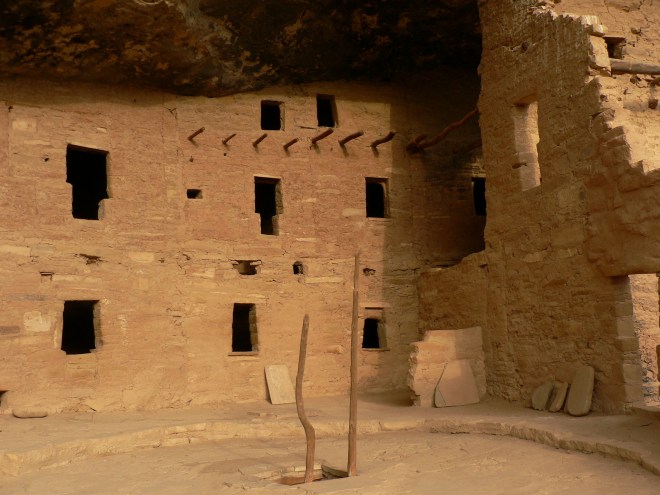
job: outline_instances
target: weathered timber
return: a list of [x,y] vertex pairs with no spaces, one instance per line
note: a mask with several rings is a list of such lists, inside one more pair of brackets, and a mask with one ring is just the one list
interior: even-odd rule
[[357,391],[358,369],[358,319],[359,297],[359,277],[360,251],[358,250],[355,256],[354,269],[353,302],[352,313],[351,336],[350,389],[349,424],[348,451],[348,463],[347,468],[348,476],[357,476],[356,466],[357,460],[357,447],[356,443],[357,439]]
[[306,313],[303,320],[297,375],[296,378],[296,388],[295,393],[297,413],[306,435],[306,467],[304,479],[304,483],[311,483],[314,479],[315,431],[305,412],[302,391],[306,358],[307,344],[309,329],[309,317]]
[[613,73],[622,73],[645,74],[652,74],[650,75],[660,74],[660,64],[656,64],[641,62],[624,61],[617,59],[610,59],[611,69]]
[[362,136],[365,133],[362,131],[358,131],[351,134],[340,140],[339,139],[339,144],[343,147],[347,143],[350,141]]

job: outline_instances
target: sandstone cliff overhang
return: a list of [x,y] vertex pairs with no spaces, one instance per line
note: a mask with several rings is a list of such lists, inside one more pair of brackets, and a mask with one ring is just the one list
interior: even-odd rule
[[407,72],[447,65],[477,66],[481,48],[479,17],[475,0],[366,1],[308,0],[90,0],[19,0],[0,5],[0,74],[119,84],[146,85],[181,94],[213,96],[256,89],[270,85],[341,79],[388,79]]

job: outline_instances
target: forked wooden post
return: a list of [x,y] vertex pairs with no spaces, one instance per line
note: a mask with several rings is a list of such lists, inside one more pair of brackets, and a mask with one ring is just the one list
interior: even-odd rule
[[306,467],[304,479],[304,483],[311,483],[314,478],[315,433],[315,430],[309,421],[304,409],[304,404],[302,392],[304,373],[306,358],[307,342],[309,326],[309,316],[305,314],[302,328],[300,348],[298,367],[296,379],[296,388],[295,393],[297,413],[305,432],[306,438]]
[[358,367],[358,345],[359,341],[358,334],[359,282],[360,251],[358,250],[355,256],[353,295],[352,319],[351,334],[351,353],[350,376],[350,395],[349,418],[348,457],[347,473],[349,477],[357,475],[356,465],[357,459],[357,448],[356,444],[357,426],[357,389]]

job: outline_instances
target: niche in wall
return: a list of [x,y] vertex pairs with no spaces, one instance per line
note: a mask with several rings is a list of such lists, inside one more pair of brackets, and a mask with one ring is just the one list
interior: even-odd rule
[[99,220],[99,205],[102,200],[108,198],[107,189],[107,152],[100,150],[68,145],[66,157],[67,181],[72,187],[72,216],[78,219]]
[[516,161],[512,167],[518,172],[520,186],[523,191],[531,189],[541,184],[541,172],[538,155],[539,132],[538,121],[538,105],[535,96],[531,96],[522,100],[514,105],[512,111],[515,135]]

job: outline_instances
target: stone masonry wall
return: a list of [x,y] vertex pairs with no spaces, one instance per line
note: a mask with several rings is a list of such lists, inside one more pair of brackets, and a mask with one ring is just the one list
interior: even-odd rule
[[[592,120],[607,110],[608,97],[602,89],[610,83],[606,67],[600,67],[605,43],[598,35],[598,18],[555,13],[547,2],[519,1],[487,1],[480,4],[485,46],[481,66],[482,88],[480,103],[489,214],[486,230],[486,252],[488,263],[487,324],[484,330],[487,363],[503,363],[499,369],[489,369],[488,383],[491,394],[515,400],[525,400],[535,386],[550,378],[569,382],[578,366],[588,363],[596,369],[595,409],[619,411],[641,397],[641,370],[632,317],[632,294],[626,274],[633,273],[631,259],[641,259],[649,271],[655,270],[656,251],[644,254],[644,247],[659,246],[658,209],[655,177],[642,180],[635,194],[623,199],[625,225],[637,225],[633,230],[617,228],[595,229],[592,196],[606,190],[605,181],[595,182],[595,176],[611,169],[611,155],[600,136],[594,132]],[[607,240],[598,246],[626,246],[621,269],[603,270],[595,258],[594,235],[602,235]],[[606,213],[620,215],[617,204]],[[629,242],[634,238],[645,237],[643,242]]]
[[[38,404],[51,411],[145,409],[265,399],[264,365],[285,364],[295,373],[303,313],[311,318],[305,389],[307,396],[346,393],[348,382],[353,257],[357,248],[362,250],[360,270],[361,316],[379,314],[386,331],[382,349],[360,351],[360,385],[363,392],[405,388],[410,343],[419,339],[416,280],[419,267],[454,261],[483,248],[483,218],[474,215],[471,176],[484,172],[458,152],[480,136],[475,121],[445,143],[449,148],[419,156],[408,156],[403,148],[416,134],[432,134],[474,108],[479,84],[474,74],[450,70],[407,80],[405,85],[328,84],[278,88],[214,99],[185,97],[135,89],[21,80],[0,82],[0,355],[0,387],[4,410],[15,405]],[[101,202],[100,220],[73,219],[71,212],[71,186],[66,181],[66,144],[107,151],[108,198]],[[61,350],[63,304],[72,300],[97,300],[95,351],[69,356]],[[262,235],[254,197],[254,176],[280,179],[279,235]],[[255,303],[258,353],[231,353],[233,303]],[[389,218],[365,218],[365,176],[388,179]],[[316,122],[316,93],[335,95],[338,125],[333,135],[312,146],[309,139],[323,131]],[[259,117],[261,100],[283,101],[284,127],[281,131],[261,131]],[[240,275],[234,266],[240,260],[257,261],[257,275]],[[396,129],[395,140],[373,150],[368,144]],[[337,140],[361,129],[365,135],[341,148]],[[201,199],[187,198],[187,189],[201,189]],[[294,275],[292,264],[302,262],[305,274]],[[296,137],[301,139],[286,152],[281,145]],[[256,147],[251,143],[264,132],[269,136]],[[190,141],[187,137],[202,126],[206,130]],[[235,132],[236,136],[225,146],[221,141]]]

